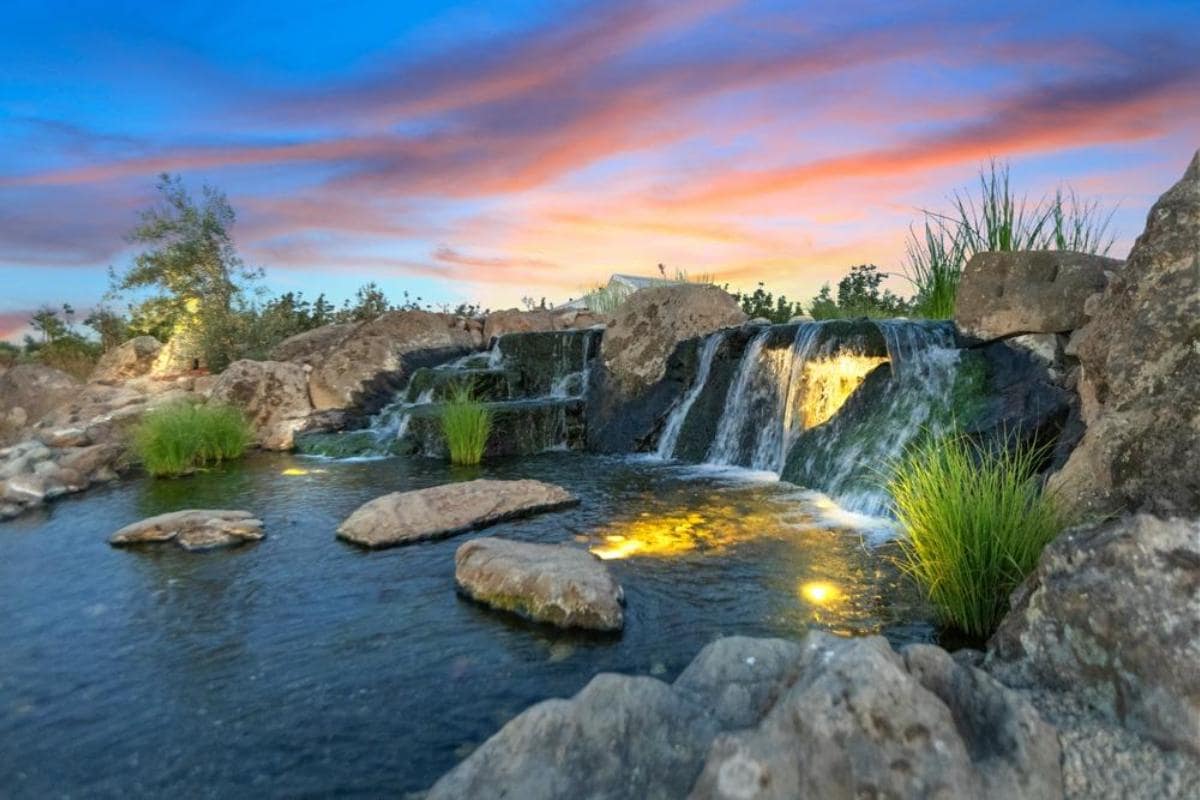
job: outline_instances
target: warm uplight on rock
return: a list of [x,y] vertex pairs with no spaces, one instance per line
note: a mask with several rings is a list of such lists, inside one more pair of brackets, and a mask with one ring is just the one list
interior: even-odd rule
[[880,365],[887,362],[888,358],[851,355],[842,355],[832,358],[809,361],[804,367],[803,428],[811,428],[828,420],[836,413],[870,372]]

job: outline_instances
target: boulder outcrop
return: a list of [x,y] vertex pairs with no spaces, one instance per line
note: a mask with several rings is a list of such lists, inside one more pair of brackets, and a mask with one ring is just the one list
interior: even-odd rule
[[383,548],[475,530],[507,520],[568,507],[578,503],[577,498],[561,487],[535,480],[479,480],[446,484],[418,490],[388,494],[366,503],[350,515],[338,528],[337,537],[368,548]]
[[1155,203],[1123,269],[1114,276],[1101,296],[1087,303],[1091,320],[1071,337],[1066,353],[1077,356],[1081,367],[1078,386],[1086,432],[1063,469],[1051,478],[1050,485],[1076,512],[1103,514],[1124,508],[1161,514],[1194,516],[1200,514],[1200,417],[1200,273],[1200,151],[1181,180]]
[[76,395],[80,390],[80,383],[66,373],[48,366],[31,363],[15,365],[0,375],[0,446],[17,441],[25,431],[49,412]]
[[97,363],[89,377],[90,382],[114,383],[144,376],[150,373],[163,346],[158,340],[151,336],[138,336],[106,352]]
[[847,639],[812,631],[801,642],[733,637],[709,644],[671,686],[652,678],[600,674],[571,700],[545,700],[516,717],[431,789],[428,799],[520,797],[529,800],[556,798],[715,798],[743,800],[774,798],[940,797],[1059,798],[1063,785],[1056,734],[1026,701],[977,669],[959,664],[938,647],[914,646],[896,654],[882,637]]
[[254,430],[256,443],[265,449],[286,450],[293,448],[295,432],[303,428],[313,406],[309,399],[306,373],[301,365],[289,362],[241,360],[233,363],[219,376],[209,396],[211,402],[227,404],[243,411]]
[[961,331],[968,336],[984,340],[990,340],[1031,333],[1066,333],[1080,328],[1088,319],[1084,304],[1092,295],[1101,292],[1123,265],[1120,261],[1102,256],[1066,251],[1022,251],[1018,252],[985,252],[973,256],[964,267],[957,294],[954,319]]
[[420,366],[429,366],[469,352],[477,346],[470,332],[460,325],[455,317],[422,311],[410,310],[388,312],[374,320],[357,325],[343,337],[330,334],[330,346],[319,355],[311,354],[307,357],[313,369],[309,377],[309,393],[316,410],[343,409],[357,406],[368,414],[378,410],[402,384],[410,372]]
[[574,627],[605,631],[620,630],[624,625],[623,592],[602,561],[587,551],[572,546],[537,544],[482,536],[459,546],[455,556],[455,578],[462,592],[476,601],[534,620],[566,628]]
[[989,664],[1007,681],[1020,685],[1040,685],[1070,690],[1112,718],[1165,746],[1185,749],[1200,757],[1200,523],[1138,515],[1068,532],[1047,546],[1033,575],[1014,593],[1013,608],[989,644]]
[[171,542],[186,550],[199,551],[238,545],[264,538],[263,523],[248,512],[237,510],[184,510],[151,517],[120,529],[110,537],[109,542],[114,546],[125,546]]

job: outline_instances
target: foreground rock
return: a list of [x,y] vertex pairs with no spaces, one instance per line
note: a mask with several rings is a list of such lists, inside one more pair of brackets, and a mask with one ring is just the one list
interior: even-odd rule
[[1041,685],[1074,691],[1092,705],[1134,730],[1166,746],[1186,749],[1200,757],[1200,523],[1140,516],[1070,531],[1046,547],[1036,571],[1014,596],[1014,608],[990,643],[990,662],[1005,680],[1020,685]]
[[724,328],[740,325],[748,319],[734,298],[717,287],[694,284],[679,284],[638,290],[615,311],[604,334],[596,368],[591,371],[591,384],[588,388],[589,447],[604,452],[628,452],[645,448],[654,437],[664,415],[683,392],[690,381],[691,374],[668,374],[668,362],[681,344]]
[[195,551],[238,545],[264,538],[263,523],[248,512],[236,510],[185,510],[152,517],[122,528],[110,537],[109,542],[116,547],[152,543],[172,542],[186,550]]
[[535,544],[485,537],[467,542],[458,548],[455,557],[455,578],[462,591],[479,602],[532,619],[566,628],[575,627],[614,632],[623,628],[623,592],[602,561],[587,551],[567,546]]
[[1125,508],[1169,515],[1200,515],[1200,405],[1200,290],[1200,151],[1181,180],[1157,201],[1126,263],[1099,298],[1089,303],[1092,320],[1072,337],[1066,352],[1078,356],[1081,368],[1079,387],[1086,433],[1061,472],[1052,477],[1050,484],[1078,512],[1100,514]]
[[384,495],[363,505],[340,525],[337,532],[338,537],[368,548],[385,548],[427,539],[440,538],[467,531],[483,528],[503,521],[568,507],[578,503],[577,498],[561,487],[535,480],[491,480],[482,479]]
[[1080,328],[1087,320],[1084,301],[1105,288],[1110,279],[1123,265],[1120,261],[1101,256],[1065,251],[1024,251],[1020,252],[987,252],[974,255],[964,268],[957,295],[954,320],[966,336],[989,340],[1031,333],[1066,333]]
[[304,426],[313,409],[308,393],[306,372],[299,364],[285,362],[241,360],[233,363],[219,376],[210,393],[210,401],[230,405],[243,411],[254,430],[256,443],[263,448],[273,450],[290,450],[294,443],[294,434]]
[[10,444],[19,440],[27,429],[56,407],[67,401],[80,390],[80,383],[64,372],[43,364],[17,364],[0,375],[0,445]]
[[90,382],[113,383],[140,377],[150,374],[163,346],[157,339],[151,336],[139,336],[107,351],[100,359],[94,368],[89,378]]
[[938,648],[916,645],[896,654],[882,638],[844,639],[814,631],[799,643],[731,637],[710,644],[671,686],[651,678],[599,675],[573,699],[543,701],[520,714],[433,787],[428,800],[455,798],[685,798],[769,799],[773,798],[944,797],[1054,798],[1063,796],[1057,737],[1026,701],[974,668],[960,665]]

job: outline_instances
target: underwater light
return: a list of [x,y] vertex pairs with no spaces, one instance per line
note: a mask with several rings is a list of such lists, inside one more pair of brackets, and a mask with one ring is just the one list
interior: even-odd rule
[[832,583],[821,581],[810,581],[800,585],[800,595],[812,605],[824,605],[833,603],[842,599],[842,592]]
[[282,476],[305,476],[311,474],[322,474],[328,471],[324,469],[311,469],[313,470],[292,467],[284,469],[281,473]]

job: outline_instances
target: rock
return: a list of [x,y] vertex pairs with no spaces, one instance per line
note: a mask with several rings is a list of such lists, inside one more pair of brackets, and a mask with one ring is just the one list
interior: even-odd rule
[[1073,331],[1086,323],[1085,302],[1090,296],[1104,289],[1110,277],[1122,267],[1121,262],[1111,258],[1067,251],[1022,251],[1018,252],[987,252],[974,255],[964,267],[957,295],[954,320],[965,335],[984,340],[990,340],[1028,333],[1060,333]]
[[1069,531],[1047,546],[1033,575],[1014,593],[1012,609],[989,644],[989,662],[1003,678],[1020,685],[1043,685],[1074,691],[1116,720],[1166,746],[1185,749],[1200,757],[1200,523],[1141,515]]
[[109,543],[115,546],[122,546],[152,543],[173,542],[186,550],[195,551],[237,545],[263,538],[263,523],[248,512],[235,510],[185,510],[155,516],[124,527],[110,537]]
[[939,647],[917,646],[897,655],[881,637],[842,639],[814,631],[805,640],[794,683],[755,728],[719,736],[713,744],[691,799],[758,800],[793,798],[928,797],[1055,798],[1063,796],[1057,736],[1027,702],[980,671],[959,665]]
[[882,638],[845,639],[812,631],[800,642],[732,637],[709,644],[671,686],[651,678],[600,674],[571,700],[546,700],[518,715],[433,787],[428,800],[448,798],[681,798],[780,798],[935,797],[1058,798],[1063,794],[1057,737],[1025,700],[975,668],[959,665],[940,648],[919,645],[897,655]]
[[792,316],[788,321],[788,324],[794,324],[811,322],[815,321],[811,316],[803,314]]
[[174,335],[161,347],[155,358],[149,374],[156,377],[173,376],[206,368],[206,363],[202,348],[195,332],[184,327],[179,327]]
[[364,504],[340,525],[337,532],[339,538],[370,548],[383,548],[475,530],[507,520],[569,507],[579,503],[575,496],[558,486],[534,480],[479,480],[447,484],[418,490],[388,494]]
[[367,413],[378,410],[402,384],[410,372],[420,366],[432,366],[471,351],[475,345],[470,333],[454,324],[454,318],[422,311],[394,311],[357,326],[313,364],[313,370],[309,378],[310,396],[316,410],[339,409],[362,406]]
[[23,431],[60,405],[66,402],[80,391],[80,383],[66,373],[39,363],[17,364],[0,376],[0,446],[17,440]]
[[37,439],[49,447],[61,448],[85,447],[93,443],[86,430],[76,427],[68,427],[42,431],[37,434]]
[[90,382],[116,382],[144,376],[150,372],[163,346],[158,340],[150,336],[138,336],[104,353],[94,368],[89,378]]
[[210,392],[210,402],[227,404],[242,410],[254,429],[256,442],[263,448],[273,450],[290,450],[293,446],[295,432],[303,428],[306,420],[313,408],[308,395],[307,375],[301,365],[289,362],[241,360],[233,363],[220,376]]
[[270,354],[272,361],[294,361],[298,363],[313,365],[319,364],[330,350],[339,345],[356,329],[358,323],[339,323],[324,326],[289,337],[275,347]]
[[770,319],[763,317],[756,317],[749,320],[746,324],[756,326],[770,325],[772,323]]
[[602,561],[587,551],[568,546],[536,544],[486,537],[467,542],[459,547],[455,556],[455,578],[462,591],[479,602],[538,621],[566,628],[575,627],[606,631],[620,630],[623,626],[623,592]]
[[600,359],[619,389],[627,394],[637,394],[663,378],[668,357],[680,342],[744,323],[747,317],[732,296],[715,286],[695,284],[678,284],[639,290],[631,295],[616,311],[602,341]]
[[1062,470],[1049,483],[1075,511],[1100,515],[1125,508],[1167,515],[1196,516],[1200,509],[1200,403],[1200,248],[1200,151],[1181,180],[1158,200],[1149,213],[1146,228],[1135,244],[1124,267],[1095,303],[1095,317],[1072,337],[1068,347],[1080,360],[1079,388],[1087,431]]
[[493,338],[507,334],[540,331],[552,331],[558,329],[554,312],[544,309],[521,311],[516,308],[492,312],[485,317],[483,327],[483,340],[490,343]]

